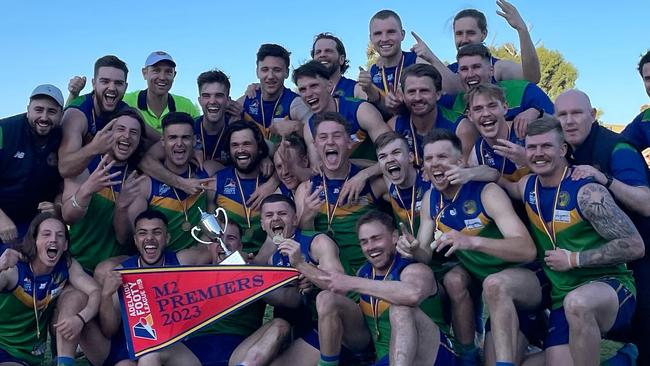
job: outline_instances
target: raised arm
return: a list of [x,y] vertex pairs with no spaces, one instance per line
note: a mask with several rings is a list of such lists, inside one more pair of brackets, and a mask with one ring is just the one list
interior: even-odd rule
[[606,266],[624,263],[643,257],[645,250],[641,236],[629,217],[618,207],[605,187],[595,183],[589,183],[580,188],[578,195],[578,205],[582,213],[591,224],[598,234],[608,241],[598,248],[583,251],[578,253],[580,267],[593,267]]
[[113,146],[113,134],[111,129],[114,121],[109,122],[102,130],[98,131],[92,140],[84,146],[83,139],[87,132],[87,121],[85,115],[80,111],[71,107],[65,111],[62,121],[62,139],[58,154],[59,158],[59,172],[63,178],[73,177],[79,175],[88,165],[95,155],[106,153]]
[[[499,61],[495,67],[495,75],[498,80],[519,79],[523,78],[535,84],[539,83],[541,77],[540,62],[534,45],[527,27],[524,21],[515,6],[505,0],[498,0],[497,3],[501,10],[496,13],[505,18],[509,25],[517,31],[520,42],[521,66],[515,63],[502,61]],[[503,62],[503,65],[498,65]]]
[[415,32],[411,32],[417,43],[410,49],[416,53],[419,58],[424,60],[436,68],[442,76],[442,82],[443,92],[449,94],[455,94],[463,90],[462,88],[459,76],[448,68],[432,51],[428,46]]

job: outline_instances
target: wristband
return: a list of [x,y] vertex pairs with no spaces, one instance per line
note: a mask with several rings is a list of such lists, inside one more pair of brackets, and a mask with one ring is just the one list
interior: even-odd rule
[[76,193],[74,193],[71,198],[71,204],[73,208],[81,209],[85,209],[89,206],[81,206],[78,202],[76,198]]
[[613,182],[613,177],[609,174],[605,173],[605,175],[606,179],[607,179],[605,184],[604,185],[608,190]]
[[82,320],[83,325],[86,326],[87,323],[85,319],[78,313],[76,314],[75,314],[78,318]]
[[576,252],[575,254],[577,255],[575,255],[576,261],[576,266],[577,268],[581,268],[580,259],[580,252]]
[[578,252],[569,252],[569,264],[571,268],[578,268],[579,266]]

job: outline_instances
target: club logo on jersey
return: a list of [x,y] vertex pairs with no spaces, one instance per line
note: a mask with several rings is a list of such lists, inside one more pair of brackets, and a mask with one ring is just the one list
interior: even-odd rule
[[472,215],[477,212],[477,205],[475,201],[473,200],[468,200],[463,203],[463,208],[462,206],[463,212],[467,215]]
[[237,187],[236,183],[232,178],[228,178],[224,186],[224,190],[223,194],[228,195],[234,195],[236,192],[236,187]]
[[491,153],[487,152],[484,154],[485,164],[492,167],[496,166],[496,163],[494,158]]
[[373,75],[372,78],[373,83],[378,84],[382,83],[382,75],[379,73],[377,73]]
[[559,207],[567,207],[569,203],[570,199],[570,196],[568,192],[566,191],[561,191],[558,196],[558,203]]
[[283,104],[278,104],[275,110],[274,117],[282,117],[284,114],[284,109],[282,105]]
[[257,99],[253,99],[255,100],[252,100],[248,107],[248,113],[251,115],[258,115],[259,113],[259,103]]
[[158,192],[158,196],[164,196],[170,191],[170,187],[164,183],[160,185]]

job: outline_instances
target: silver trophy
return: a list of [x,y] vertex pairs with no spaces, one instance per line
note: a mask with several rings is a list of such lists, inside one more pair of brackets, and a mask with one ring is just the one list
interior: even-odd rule
[[[195,240],[203,244],[212,244],[215,240],[219,243],[224,252],[227,257],[219,264],[225,264],[236,265],[245,264],[243,257],[237,252],[234,253],[229,250],[222,239],[228,224],[228,217],[225,209],[220,207],[215,210],[215,214],[211,214],[208,212],[204,212],[199,206],[199,209],[201,216],[199,224],[195,226],[191,229],[191,234]],[[198,233],[202,234],[213,240],[212,242],[202,240],[197,234]],[[223,229],[218,220],[219,214],[222,214],[224,219],[224,224]]]

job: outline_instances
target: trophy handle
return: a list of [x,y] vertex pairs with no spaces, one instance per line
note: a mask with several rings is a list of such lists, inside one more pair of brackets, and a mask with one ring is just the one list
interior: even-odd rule
[[200,239],[195,233],[195,232],[200,231],[200,230],[201,229],[196,226],[191,229],[191,234],[194,239],[199,242],[206,245],[211,244],[211,242],[207,242]]
[[226,229],[228,225],[228,218],[226,210],[221,207],[217,207],[215,211],[215,216],[218,220],[219,213],[220,214],[221,212],[224,218],[224,224],[223,231],[225,232]]

